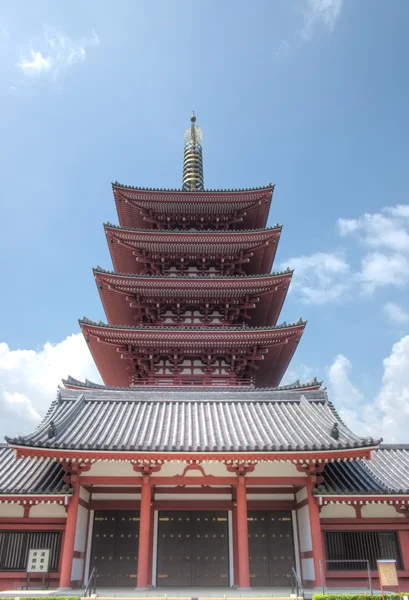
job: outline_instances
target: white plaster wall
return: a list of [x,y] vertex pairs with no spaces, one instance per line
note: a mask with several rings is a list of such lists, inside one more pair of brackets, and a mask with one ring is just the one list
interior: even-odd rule
[[76,528],[74,546],[74,551],[84,552],[85,548],[87,528],[88,518],[88,509],[82,506],[78,506],[78,514]]
[[355,518],[356,516],[355,510],[353,506],[345,504],[330,504],[322,507],[320,513],[320,518]]
[[80,489],[80,498],[84,500],[84,501],[88,503],[90,497],[90,493],[85,488],[81,486]]
[[[205,463],[200,464],[201,469],[194,468],[187,471],[185,475],[187,477],[202,477],[202,468],[206,475],[220,476],[224,477],[234,475],[229,473],[225,465],[221,463]],[[152,478],[159,477],[170,477],[176,475],[182,475],[186,467],[189,466],[187,462],[181,462],[179,463],[165,463],[162,467],[160,471],[153,473]]]
[[304,487],[296,493],[296,499],[297,503],[299,503],[306,499],[307,499],[308,496],[306,487]]
[[361,513],[363,518],[375,518],[379,517],[390,518],[396,518],[398,517],[405,518],[402,513],[398,513],[392,505],[380,504],[371,504],[362,506],[362,510]]
[[287,461],[282,463],[278,462],[271,462],[269,463],[258,463],[255,467],[254,471],[248,474],[247,476],[250,480],[252,476],[253,477],[266,476],[302,477],[306,477],[306,475],[297,471],[296,465]]
[[19,518],[24,516],[24,510],[23,506],[19,505],[4,504],[0,504],[0,517],[17,517]]
[[274,501],[286,500],[293,501],[294,499],[294,494],[265,494],[247,493],[247,499],[250,500],[276,500]]
[[72,567],[71,576],[72,581],[82,581],[83,565],[83,559],[74,558],[73,561]]
[[297,514],[299,531],[299,538],[300,548],[301,552],[312,551],[312,540],[310,524],[309,510],[309,506],[304,506],[297,510]]
[[133,469],[131,463],[106,463],[98,462],[92,464],[90,470],[85,474],[88,476],[131,476],[138,477],[138,475]]
[[302,567],[303,581],[307,580],[312,581],[315,579],[315,575],[314,562],[313,558],[305,558],[301,560]]
[[[88,517],[88,509],[80,505],[78,507],[78,513],[75,534],[74,547],[74,551],[82,552],[85,555],[87,535]],[[74,558],[72,563],[71,578],[74,581],[83,581],[84,565],[84,558]],[[82,488],[80,488],[80,499],[81,497],[81,492]]]
[[67,515],[64,506],[59,505],[55,504],[40,504],[31,506],[30,514],[30,518],[66,518]]

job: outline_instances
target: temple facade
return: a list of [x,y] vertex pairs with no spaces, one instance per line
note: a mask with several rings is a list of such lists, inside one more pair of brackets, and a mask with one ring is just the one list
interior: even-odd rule
[[81,587],[94,571],[101,587],[173,588],[188,587],[289,587],[295,576],[308,588],[322,585],[368,587],[368,573],[376,583],[376,560],[395,559],[402,585],[409,585],[409,446],[383,446],[379,440],[354,434],[343,422],[318,380],[280,384],[305,329],[305,320],[279,324],[278,319],[294,273],[272,271],[282,227],[267,225],[274,189],[273,185],[243,190],[208,190],[204,189],[202,134],[193,115],[185,137],[182,187],[177,190],[148,189],[112,184],[119,225],[104,224],[113,270],[94,268],[95,281],[106,315],[106,324],[82,318],[79,324],[104,384],[67,378],[40,425],[31,434],[8,438],[0,448],[0,590],[24,586],[28,550],[42,548],[50,549],[50,578],[57,588]]

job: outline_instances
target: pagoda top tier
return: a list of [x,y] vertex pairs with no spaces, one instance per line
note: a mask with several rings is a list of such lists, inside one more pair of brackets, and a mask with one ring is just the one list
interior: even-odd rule
[[199,191],[191,191],[168,189],[155,189],[124,186],[115,181],[112,185],[120,227],[138,229],[187,229],[191,227],[206,229],[261,229],[266,226],[274,189],[272,184],[262,187],[250,189],[207,190]]

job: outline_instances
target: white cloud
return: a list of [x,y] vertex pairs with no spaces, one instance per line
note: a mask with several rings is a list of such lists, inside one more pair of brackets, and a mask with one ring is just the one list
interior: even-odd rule
[[401,254],[395,253],[391,255],[387,255],[377,252],[368,254],[362,259],[361,270],[358,276],[362,284],[362,291],[372,293],[376,288],[388,285],[401,286],[405,285],[409,279],[409,259]]
[[307,0],[307,5],[303,11],[304,23],[302,30],[300,30],[299,35],[304,41],[310,41],[317,26],[323,26],[330,31],[332,31],[341,13],[343,0]]
[[404,212],[409,206],[403,205],[395,207],[388,207],[384,208],[382,213],[367,213],[356,219],[338,219],[338,225],[341,236],[345,236],[355,234],[363,244],[372,248],[381,248],[388,251],[403,252],[409,252],[409,223],[406,223]]
[[382,437],[388,442],[408,442],[409,420],[409,336],[406,336],[393,345],[391,354],[382,361],[384,369],[381,386],[374,400],[364,398],[363,394],[354,386],[350,379],[352,366],[349,360],[343,355],[338,356],[329,369],[329,386],[330,396],[345,422],[355,433],[365,436]]
[[62,378],[70,374],[81,379],[86,378],[96,381],[101,380],[82,334],[74,334],[57,344],[46,343],[42,348],[35,350],[10,350],[6,343],[0,343],[0,440],[5,435],[23,434],[29,432],[39,421],[44,415],[57,392],[57,387]]
[[384,305],[383,309],[386,317],[388,321],[392,324],[397,325],[401,325],[409,322],[409,313],[405,311],[402,307],[397,304],[392,302],[389,302]]
[[[288,259],[281,264],[279,268],[284,268],[288,265],[295,270],[291,291],[296,291],[305,303],[320,304],[342,301],[355,295],[372,293],[378,288],[387,286],[404,287],[409,283],[409,205],[397,205],[383,208],[379,213],[368,213],[352,219],[341,218],[337,220],[337,230],[345,244],[335,251],[331,249],[325,252],[318,252]],[[355,252],[354,261],[347,257],[347,249],[351,255],[351,249],[347,243],[350,238],[359,242]],[[352,263],[357,265],[354,269]]]
[[292,291],[296,291],[304,302],[312,304],[322,304],[333,301],[338,301],[344,298],[349,289],[349,280],[348,276],[350,267],[342,255],[331,253],[322,253],[318,252],[314,254],[291,258],[279,267],[284,268],[288,266],[295,271],[293,280],[290,289]]
[[88,48],[99,46],[99,38],[95,32],[88,36],[78,39],[73,39],[60,31],[44,26],[43,36],[34,38],[30,41],[20,60],[16,66],[23,71],[24,74],[31,76],[47,72],[56,77],[65,69],[85,60]]
[[302,4],[298,11],[302,18],[301,28],[296,31],[294,35],[291,43],[286,40],[282,40],[278,49],[275,54],[276,58],[284,56],[288,54],[292,47],[299,48],[304,44],[311,40],[316,30],[320,28],[324,28],[331,33],[342,11],[343,0],[303,0]]
[[28,74],[32,74],[36,72],[40,72],[49,70],[52,66],[53,61],[51,57],[46,58],[39,52],[30,49],[30,56],[31,60],[28,58],[22,58],[21,62],[17,64],[24,72]]

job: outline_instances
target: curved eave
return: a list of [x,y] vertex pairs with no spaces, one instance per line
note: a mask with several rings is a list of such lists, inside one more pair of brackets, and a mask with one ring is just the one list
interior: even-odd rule
[[[121,391],[146,391],[146,387],[139,386],[125,387],[110,387],[87,380],[82,381],[78,380],[69,375],[66,379],[61,379],[65,389],[74,390],[90,390],[95,389]],[[259,390],[279,392],[311,392],[321,390],[322,382],[315,379],[311,382],[301,383],[297,381],[292,384],[268,388],[256,388]],[[189,386],[189,391],[202,391],[204,386]],[[179,386],[172,386],[173,391],[186,391],[186,388]],[[229,386],[229,391],[243,391],[242,387]],[[150,386],[150,390],[163,391],[163,387]],[[215,386],[212,386],[212,391],[222,391],[226,389]]]
[[109,324],[134,326],[139,323],[135,320],[136,310],[131,305],[137,294],[146,302],[156,302],[157,297],[169,300],[181,299],[198,305],[203,298],[222,302],[228,300],[234,301],[247,296],[256,299],[255,308],[250,310],[251,319],[250,324],[256,326],[275,325],[282,308],[292,277],[292,272],[285,272],[280,274],[260,277],[223,277],[215,278],[163,277],[146,277],[134,275],[123,275],[94,271],[95,280],[107,318]]
[[193,256],[201,257],[206,253],[210,254],[214,253],[228,256],[243,252],[251,255],[249,262],[242,264],[247,274],[267,273],[271,271],[281,232],[281,227],[277,226],[267,229],[248,231],[227,232],[213,231],[151,231],[127,229],[116,227],[110,224],[104,224],[109,249],[115,271],[136,274],[143,272],[144,264],[139,254],[146,252],[156,254],[188,253]]
[[[369,459],[371,454],[378,446],[374,444],[369,445],[355,446],[351,448],[336,448],[305,451],[295,451],[278,450],[274,452],[256,451],[248,451],[244,450],[239,452],[225,451],[221,452],[169,451],[164,452],[158,451],[151,452],[147,451],[102,450],[93,450],[78,448],[73,449],[63,448],[54,448],[25,445],[10,442],[10,447],[15,449],[19,457],[51,457],[61,460],[83,459],[88,463],[111,460],[130,461],[134,462],[140,460],[165,463],[177,460],[182,461],[219,461],[225,464],[226,458],[233,464],[237,461],[256,462],[280,462],[284,461],[296,464],[305,465],[307,460],[319,463],[330,461],[336,462]],[[288,485],[300,483],[304,476],[301,472],[296,478],[288,477]],[[248,480],[251,482],[251,475]]]
[[146,347],[158,349],[158,352],[165,352],[172,348],[180,347],[186,355],[189,351],[194,355],[198,348],[217,349],[221,354],[233,349],[238,352],[247,351],[255,347],[266,348],[267,352],[254,375],[257,386],[268,387],[278,386],[286,370],[304,330],[306,323],[301,321],[293,325],[270,328],[238,329],[185,329],[166,328],[168,329],[141,327],[115,327],[102,324],[95,324],[85,319],[80,322],[82,331],[105,385],[109,386],[128,387],[132,373],[129,369],[129,361],[124,359],[124,348],[131,348],[134,353],[146,354]]
[[208,190],[195,192],[179,190],[151,190],[122,186],[116,183],[112,184],[119,222],[122,227],[139,228],[151,228],[151,222],[149,217],[153,215],[166,216],[176,215],[209,216],[216,213],[220,215],[234,215],[237,211],[242,217],[242,222],[235,225],[238,229],[251,228],[260,228],[266,225],[271,204],[274,186],[270,185],[266,187],[247,190]]

